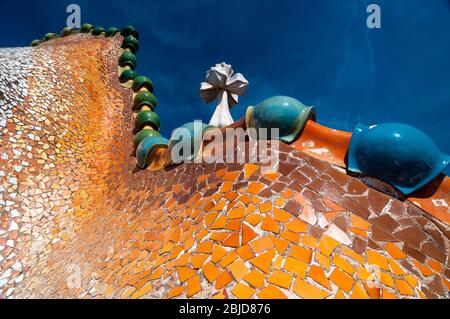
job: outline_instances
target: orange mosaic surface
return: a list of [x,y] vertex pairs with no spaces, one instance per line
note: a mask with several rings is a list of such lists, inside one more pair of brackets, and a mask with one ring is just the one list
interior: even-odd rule
[[24,298],[38,297],[55,298],[393,298],[448,298],[450,286],[449,247],[449,226],[408,201],[403,202],[369,187],[339,168],[286,145],[280,145],[280,167],[277,173],[263,174],[258,163],[236,164],[183,164],[154,172],[138,170],[132,152],[132,92],[120,86],[117,76],[117,59],[122,37],[98,38],[76,35],[42,44],[36,48],[26,48],[32,56],[25,98],[17,104],[2,131],[0,153],[8,155],[0,159],[3,208],[1,218],[0,252],[1,256],[0,296]]

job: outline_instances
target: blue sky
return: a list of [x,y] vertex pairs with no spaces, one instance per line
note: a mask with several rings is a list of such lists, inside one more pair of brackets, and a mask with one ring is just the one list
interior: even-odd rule
[[[198,94],[199,85],[209,67],[223,61],[232,64],[235,71],[243,73],[250,83],[247,93],[231,113],[236,120],[244,114],[246,107],[274,95],[290,95],[309,105],[315,105],[320,123],[339,129],[352,131],[358,122],[370,125],[385,122],[401,122],[415,126],[431,137],[443,152],[450,154],[450,0],[376,0],[370,1],[356,0],[336,1],[224,0],[102,1],[28,1],[0,0],[2,27],[0,31],[0,46],[26,46],[33,39],[40,38],[47,32],[57,32],[65,26],[67,4],[74,3],[81,5],[82,21],[106,27],[134,24],[140,32],[140,50],[137,55],[139,65],[136,71],[150,77],[155,84],[155,94],[160,102],[157,110],[162,122],[162,132],[167,138],[173,129],[196,118],[208,122],[215,106],[204,104]],[[381,6],[382,29],[367,29],[366,24],[366,8],[370,2]]]

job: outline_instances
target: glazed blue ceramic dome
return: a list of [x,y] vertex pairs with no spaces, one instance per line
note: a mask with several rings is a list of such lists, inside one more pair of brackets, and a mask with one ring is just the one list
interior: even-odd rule
[[[279,139],[287,143],[292,143],[304,127],[309,119],[315,120],[315,112],[313,107],[308,107],[296,99],[286,96],[274,96],[263,101],[254,107],[253,106],[249,106],[246,113],[246,124],[248,128],[253,128],[257,129],[264,128],[268,128],[268,135],[270,134],[270,129],[275,128],[279,128]],[[270,136],[266,137],[272,139]]]
[[419,130],[408,125],[397,123],[386,123],[369,127],[360,124],[357,126],[351,139],[348,156],[348,170],[377,178],[394,186],[404,194],[408,195],[426,185],[440,174],[450,162],[450,157],[442,154],[432,140]]
[[[190,149],[183,148],[183,153],[177,154],[177,157],[183,161],[189,161],[194,159],[198,153],[202,144],[203,137],[203,133],[208,129],[212,128],[214,126],[207,125],[199,121],[197,122],[189,122],[174,130],[172,134],[171,138],[169,142],[169,151],[172,157],[172,151],[175,146],[180,143],[186,143],[186,145],[190,144]],[[173,158],[171,159],[176,163],[180,162]]]
[[167,146],[169,141],[165,138],[161,136],[149,136],[147,137],[141,141],[136,150],[136,155],[138,163],[138,167],[143,169],[147,167],[147,158],[152,151],[152,150],[156,148],[161,147],[167,148]]

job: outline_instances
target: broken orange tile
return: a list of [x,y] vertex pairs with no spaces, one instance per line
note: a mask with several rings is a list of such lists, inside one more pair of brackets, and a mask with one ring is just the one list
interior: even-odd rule
[[240,247],[236,250],[240,258],[244,261],[246,261],[254,257],[255,255],[248,244],[247,244]]
[[244,204],[247,205],[251,203],[251,198],[248,194],[244,194],[240,196],[239,196],[238,200]]
[[230,264],[235,261],[238,257],[238,256],[235,250],[232,250],[223,258],[222,259],[219,263],[219,265],[223,268],[225,268]]
[[379,279],[381,283],[389,287],[394,288],[394,283],[393,279],[391,275],[385,272],[380,272],[379,274],[380,278]]
[[343,292],[341,292],[343,291],[339,289],[334,297],[334,299],[346,299],[346,298]]
[[351,276],[354,274],[355,270],[353,266],[343,258],[338,255],[335,254],[332,261],[334,264]]
[[265,276],[259,271],[255,269],[254,269],[248,273],[248,274],[244,276],[243,280],[245,281],[254,287],[259,289],[263,287],[264,285],[265,280]]
[[291,189],[286,189],[284,190],[279,194],[284,198],[287,199],[293,198],[292,197],[294,193]]
[[224,271],[217,277],[215,287],[218,290],[222,288],[232,282],[233,279],[231,275],[228,271]]
[[280,236],[285,239],[295,244],[299,242],[300,238],[300,236],[298,234],[288,230],[285,230],[281,232]]
[[282,269],[283,259],[284,258],[280,256],[276,256],[273,262],[272,267],[273,269],[280,270]]
[[440,273],[443,271],[443,265],[436,261],[432,259],[429,259],[427,262],[430,267],[437,272]]
[[413,289],[415,289],[417,287],[418,281],[417,277],[413,276],[415,275],[409,274],[404,277],[409,284],[412,288]]
[[259,182],[255,182],[253,181],[251,182],[250,182],[248,187],[247,189],[247,193],[253,194],[256,195],[265,187],[265,185]]
[[235,232],[233,232],[221,243],[225,246],[230,247],[239,247],[240,243],[239,233]]
[[272,261],[275,256],[275,250],[271,250],[266,252],[250,260],[250,263],[262,271],[267,274],[270,274],[270,269],[272,262]]
[[223,196],[230,202],[231,202],[239,196],[237,192],[228,192],[230,193],[227,193]]
[[178,275],[180,282],[184,282],[191,278],[196,273],[191,268],[185,267],[180,267],[178,268],[177,269]]
[[269,237],[275,247],[280,255],[283,255],[290,243],[289,242],[285,240],[272,235],[269,235]]
[[280,222],[285,223],[290,219],[294,216],[293,215],[282,209],[278,208],[274,208],[273,212],[275,220]]
[[295,245],[291,247],[291,248],[289,256],[297,259],[306,263],[310,263],[311,262],[312,254],[312,250]]
[[373,299],[380,299],[381,295],[381,288],[380,288],[378,283],[370,281],[368,282],[362,281],[362,284],[364,288],[372,300]]
[[235,208],[230,211],[227,216],[229,220],[230,219],[240,219],[245,217],[245,208],[243,207],[237,207],[239,208]]
[[284,206],[286,202],[286,200],[282,198],[277,198],[276,200],[275,198],[274,204],[275,206],[280,207],[284,207]]
[[364,264],[365,261],[363,256],[362,256],[351,249],[344,245],[341,248],[341,250],[342,254],[356,261],[361,264]]
[[255,226],[260,223],[263,219],[263,216],[258,214],[252,214],[248,216],[247,216],[245,220],[251,224],[251,225]]
[[357,282],[355,285],[351,294],[351,299],[370,299],[370,298],[365,289]]
[[168,298],[170,299],[175,298],[181,295],[185,292],[185,288],[184,286],[181,286],[173,288],[169,291]]
[[269,216],[267,215],[264,219],[262,225],[260,226],[262,230],[269,231],[275,233],[279,233],[280,229],[279,225]]
[[292,282],[293,276],[288,273],[278,270],[274,270],[268,279],[268,282],[277,286],[287,289],[289,289],[290,286]]
[[220,192],[223,193],[229,192],[232,191],[233,187],[233,182],[231,181],[224,181],[221,188],[220,187]]
[[316,252],[315,255],[315,260],[326,269],[329,270],[331,266],[331,262],[329,257],[322,254],[318,252]]
[[272,285],[268,285],[268,286],[261,290],[258,294],[258,298],[261,299],[287,299],[287,296],[278,288]]
[[395,295],[389,292],[387,289],[383,288],[381,292],[381,298],[384,299],[397,299],[399,298]]
[[255,205],[259,205],[257,204],[261,203],[262,200],[258,197],[256,196],[252,196],[252,203]]
[[365,220],[360,217],[355,215],[356,214],[350,214],[350,218],[352,226],[356,228],[363,229],[361,230],[368,231],[370,228],[371,224]]
[[245,264],[240,260],[238,260],[228,266],[228,269],[231,273],[237,282],[239,282],[249,271],[249,270]]
[[390,268],[392,272],[395,276],[401,276],[406,274],[404,270],[391,258],[389,258],[388,261]]
[[388,263],[387,258],[375,251],[367,248],[366,253],[368,261],[369,264],[378,266],[379,267],[384,270],[390,271],[390,269]]
[[349,231],[353,232],[355,234],[365,238],[368,238],[368,234],[367,231],[362,230],[354,227],[349,227]]
[[241,173],[241,171],[236,171],[232,172],[229,172],[221,178],[225,181],[234,181],[238,178]]
[[416,267],[422,274],[426,277],[432,276],[434,273],[431,269],[414,259],[412,261]]
[[213,223],[219,214],[218,212],[213,212],[215,213],[210,213],[205,216],[205,222],[204,220],[205,226],[209,228]]
[[215,232],[211,232],[209,236],[209,239],[214,241],[217,242],[222,242],[225,238],[229,236],[230,232],[224,231],[213,231]]
[[286,229],[296,233],[302,233],[307,232],[308,228],[308,225],[304,222],[297,218],[295,219],[294,219],[285,225],[285,227]]
[[244,284],[240,283],[232,290],[232,293],[239,299],[249,299],[254,295],[255,291],[255,289],[248,286]]
[[363,267],[358,267],[357,272],[357,276],[361,281],[365,281],[370,279],[373,280],[372,276],[373,277],[374,275],[365,268]]
[[351,277],[342,271],[338,268],[335,268],[329,277],[330,280],[340,288],[347,293],[350,293],[355,282]]
[[398,292],[402,295],[414,295],[414,292],[407,282],[407,281],[400,279],[396,279],[398,278],[394,279]]
[[250,243],[250,245],[253,251],[256,252],[262,252],[267,250],[273,248],[273,244],[269,237],[270,236],[264,236],[264,237],[254,240]]
[[204,253],[211,254],[213,250],[213,243],[208,241],[206,241],[198,244],[196,252],[199,253]]
[[300,278],[297,278],[293,287],[293,292],[299,296],[300,297],[306,299],[322,299],[326,298],[332,294],[315,286],[311,284]]
[[189,298],[193,297],[195,295],[201,291],[200,276],[196,276],[190,279],[189,280],[187,284],[187,291],[186,296]]
[[264,213],[271,212],[272,210],[272,203],[270,202],[265,202],[260,204],[259,205],[259,209],[260,213]]
[[290,257],[286,257],[286,259],[284,265],[284,269],[294,274],[298,277],[303,278],[305,278],[308,266],[309,265],[297,259]]
[[236,220],[231,220],[227,222],[226,229],[229,230],[236,231],[240,231],[241,229],[241,227],[242,219],[234,219]]
[[300,243],[304,245],[305,246],[312,248],[315,248],[318,242],[318,240],[314,237],[308,234],[302,234],[300,239]]
[[245,177],[247,179],[249,179],[259,168],[259,166],[255,164],[251,163],[249,163],[244,165]]
[[319,241],[318,248],[318,249],[322,254],[326,256],[330,256],[336,247],[339,246],[340,243],[334,239],[326,235],[323,235]]
[[217,263],[218,262],[227,254],[227,250],[221,246],[219,245],[214,245],[213,248],[213,252],[211,256],[211,260],[213,263]]
[[331,286],[328,279],[327,278],[324,270],[320,267],[315,265],[311,265],[309,272],[309,277],[321,285],[329,290],[331,290]]
[[198,269],[202,267],[206,260],[209,256],[209,254],[199,254],[195,255],[192,255],[190,261],[190,263],[194,269]]
[[242,226],[242,244],[244,245],[258,236],[251,228],[244,223]]
[[224,229],[226,225],[227,220],[226,216],[222,215],[218,217],[210,227],[210,229]]
[[150,283],[148,283],[145,285],[140,289],[135,292],[131,297],[133,299],[138,299],[140,298],[152,290],[152,284]]
[[213,263],[209,262],[202,267],[202,271],[206,279],[211,283],[213,283],[221,273],[220,271]]

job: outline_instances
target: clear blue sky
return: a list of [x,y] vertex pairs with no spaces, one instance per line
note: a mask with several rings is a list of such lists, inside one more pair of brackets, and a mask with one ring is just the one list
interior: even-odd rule
[[[335,128],[352,131],[358,122],[371,125],[386,122],[403,122],[419,128],[431,137],[443,152],[450,154],[450,0],[375,0],[371,1],[355,0],[338,1],[334,0],[309,1],[245,0],[190,0],[136,1],[132,0],[90,1],[32,1],[0,0],[1,27],[0,32],[0,46],[26,46],[33,39],[40,38],[47,32],[58,32],[64,27],[67,15],[66,6],[71,3],[80,4],[82,12],[82,21],[106,27],[133,24],[139,29],[141,38],[137,72],[151,77],[155,84],[155,94],[160,102],[157,110],[162,122],[162,132],[167,138],[173,129],[196,118],[208,122],[215,106],[204,104],[198,94],[199,85],[209,67],[223,61],[232,64],[235,71],[243,73],[250,83],[247,93],[231,112],[236,120],[243,115],[247,106],[274,95],[289,95],[317,108],[319,122]],[[366,6],[375,2],[381,6],[382,29],[366,28]]]

